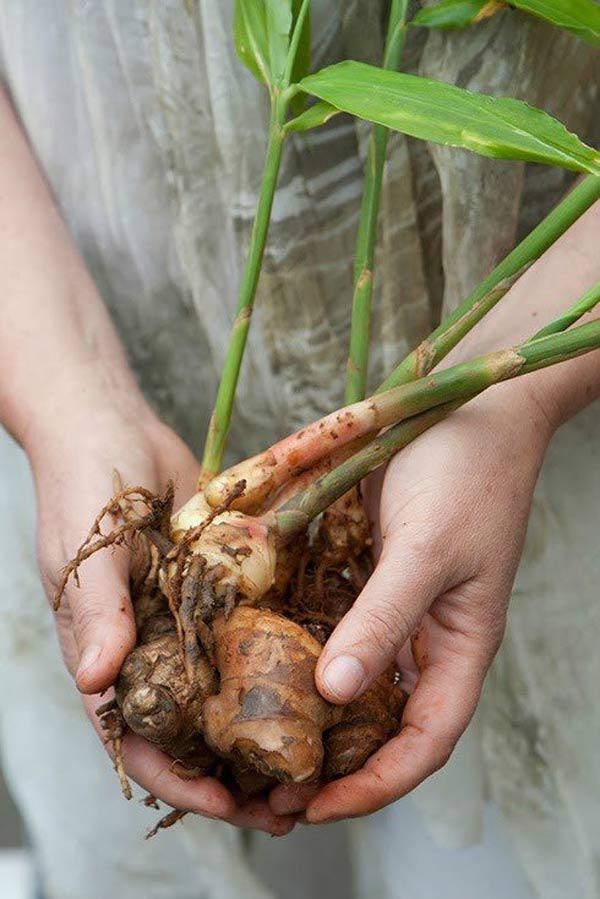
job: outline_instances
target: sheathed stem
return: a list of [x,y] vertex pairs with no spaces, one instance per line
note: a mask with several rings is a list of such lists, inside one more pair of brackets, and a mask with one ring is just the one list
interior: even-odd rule
[[285,137],[283,127],[286,111],[286,102],[279,93],[273,100],[266,159],[258,206],[239,293],[235,320],[230,335],[216,400],[207,434],[202,464],[201,482],[203,482],[219,471],[230,425],[235,393],[246,343],[263,260]]
[[[389,131],[385,126],[374,125],[371,132],[365,171],[364,187],[355,254],[353,286],[352,318],[349,357],[347,365],[345,398],[346,404],[357,402],[365,397],[366,390],[370,335],[370,325],[376,241],[380,202]],[[406,34],[406,19],[408,0],[393,0],[389,21],[383,68],[397,71],[400,65]]]
[[[567,328],[600,301],[600,282],[554,322],[519,347],[485,355],[398,386],[330,414],[276,443],[263,453],[242,462],[227,471],[207,485],[205,495],[212,507],[216,507],[225,500],[236,484],[243,480],[246,484],[243,505],[253,507],[299,474],[346,448],[350,454],[357,451],[374,433],[436,406],[470,398],[496,383],[521,373],[530,353],[541,351],[546,354],[553,344],[549,339]],[[557,345],[561,353],[572,338],[566,335]],[[581,340],[581,329],[576,330],[577,340]]]
[[588,176],[517,246],[442,324],[413,351],[408,355],[384,382],[379,389],[383,391],[397,385],[407,383],[430,372],[497,303],[528,266],[539,257],[600,197],[600,177]]
[[453,381],[444,394],[438,393],[439,405],[399,423],[380,435],[346,461],[322,477],[283,506],[278,514],[278,523],[282,539],[288,539],[362,479],[422,433],[461,405],[481,392],[482,379],[494,383],[538,370],[600,348],[600,319],[564,332],[533,340],[516,348],[487,356],[455,368],[462,368],[464,377],[461,381]]

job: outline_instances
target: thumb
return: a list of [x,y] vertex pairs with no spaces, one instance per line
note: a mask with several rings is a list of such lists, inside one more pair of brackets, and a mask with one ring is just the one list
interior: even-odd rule
[[401,541],[397,537],[389,536],[375,571],[351,609],[332,634],[319,660],[316,675],[318,689],[327,700],[339,704],[347,703],[363,693],[373,680],[389,666],[435,600],[448,589],[448,570],[435,546],[424,540],[415,541],[411,549],[410,537],[403,533]]
[[80,587],[72,581],[65,596],[71,613],[73,633],[76,642],[78,659],[75,678],[78,689],[85,694],[94,694],[105,690],[114,683],[125,657],[135,645],[136,631],[128,584],[128,566],[125,551],[116,550],[113,554],[99,554],[87,560],[80,573]]

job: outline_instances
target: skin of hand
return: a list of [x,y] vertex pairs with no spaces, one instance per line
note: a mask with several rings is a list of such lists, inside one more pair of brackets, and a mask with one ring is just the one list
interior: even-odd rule
[[279,813],[304,812],[307,822],[315,824],[369,814],[405,795],[446,763],[475,710],[486,673],[502,640],[512,586],[522,550],[535,483],[551,433],[550,422],[537,405],[514,393],[514,385],[471,403],[421,437],[391,461],[382,482],[369,484],[369,506],[379,513],[379,559],[374,575],[327,645],[318,665],[317,681],[322,694],[337,704],[350,701],[393,661],[397,663],[413,690],[404,712],[401,732],[369,759],[360,771],[318,790],[274,789],[270,806]]
[[[364,591],[326,644],[317,669],[317,684],[324,697],[340,705],[359,695],[382,670],[395,660],[412,691],[403,716],[402,729],[356,773],[321,788],[275,787],[270,796],[271,809],[280,814],[298,813],[311,825],[369,814],[401,798],[445,764],[475,711],[487,672],[502,639],[513,582],[521,556],[535,485],[550,438],[561,424],[600,395],[600,352],[492,388],[422,435],[392,460],[383,476],[372,477],[366,485],[368,505],[379,533],[377,566]],[[441,368],[526,339],[600,279],[596,244],[600,217],[600,203],[596,203],[527,273],[495,309],[442,364]]]
[[[53,600],[60,571],[82,543],[96,515],[113,493],[112,471],[117,467],[124,483],[162,492],[171,477],[177,484],[176,504],[185,502],[194,492],[200,466],[176,435],[158,421],[145,402],[130,371],[122,347],[96,289],[60,217],[6,95],[0,88],[0,291],[4,321],[0,333],[0,421],[24,449],[30,461],[36,485],[38,512],[38,551],[41,575],[49,600]],[[64,658],[84,697],[86,709],[101,739],[95,708],[111,696],[97,696],[112,684],[136,637],[128,589],[128,553],[123,549],[94,556],[81,568],[80,589],[71,581],[56,621]],[[123,742],[124,760],[129,777],[169,806],[280,835],[288,833],[295,823],[289,818],[277,818],[264,801],[251,801],[241,806],[216,779],[206,778],[185,782],[170,772],[171,760],[142,739],[129,734]]]
[[[181,504],[193,494],[199,471],[198,463],[183,442],[168,428],[161,424],[143,403],[133,410],[130,395],[123,410],[97,400],[92,409],[85,407],[71,411],[68,430],[59,426],[55,431],[28,434],[28,451],[34,473],[38,503],[38,556],[43,585],[51,602],[62,567],[74,554],[92,520],[113,491],[111,472],[117,458],[124,484],[143,485],[158,492],[164,489],[169,477],[176,481],[176,504]],[[125,656],[135,645],[135,627],[128,586],[129,552],[121,548],[92,556],[80,569],[80,588],[71,578],[56,618],[58,636],[66,664],[84,698],[84,706],[101,740],[102,734],[94,710],[111,696],[97,694],[112,686]],[[137,735],[127,734],[123,746],[125,768],[132,779],[169,806],[283,836],[294,827],[294,819],[275,816],[265,801],[253,800],[239,806],[229,792],[213,777],[184,782],[169,770],[173,761]]]
[[[156,491],[163,491],[169,478],[176,480],[176,504],[181,504],[193,494],[200,466],[180,438],[158,421],[143,403],[133,412],[130,398],[124,410],[118,410],[111,404],[94,403],[92,414],[89,408],[76,409],[69,415],[69,428],[57,427],[52,433],[29,435],[38,503],[38,556],[43,585],[51,602],[56,591],[57,581],[66,560],[72,558],[94,517],[113,492],[111,470],[117,459],[124,484],[145,486]],[[111,695],[97,695],[112,685],[125,657],[135,644],[135,627],[128,586],[129,552],[123,548],[95,555],[80,568],[80,588],[71,578],[56,618],[59,641],[68,668],[84,696],[84,704],[91,721],[102,740],[95,709]],[[167,805],[281,836],[294,827],[294,819],[275,816],[265,801],[252,800],[240,806],[218,780],[208,777],[185,782],[170,771],[172,760],[141,738],[128,733],[123,744],[125,766],[131,778]]]

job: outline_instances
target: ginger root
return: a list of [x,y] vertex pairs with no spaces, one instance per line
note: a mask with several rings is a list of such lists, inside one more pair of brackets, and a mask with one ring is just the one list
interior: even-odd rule
[[323,732],[341,718],[341,711],[327,703],[316,690],[314,672],[322,647],[304,628],[274,612],[238,606],[227,620],[220,618],[214,624],[216,665],[221,679],[219,693],[206,699],[203,712],[204,735],[208,745],[219,755],[249,764],[262,773],[281,782],[306,783],[319,778],[323,761]]
[[185,766],[201,773],[208,771],[214,763],[214,757],[203,740],[200,727],[202,708],[207,697],[217,689],[217,679],[212,668],[205,656],[199,656],[192,678],[188,678],[179,648],[175,626],[167,611],[167,615],[156,615],[148,620],[140,632],[138,645],[126,658],[116,684],[116,700],[126,722],[130,729],[170,755]]
[[[370,526],[358,490],[351,491],[323,515],[316,532],[286,543],[280,539],[275,511],[240,510],[246,484],[240,480],[218,506],[211,506],[200,492],[172,516],[172,486],[161,499],[140,488],[116,488],[116,494],[97,518],[87,540],[65,572],[60,588],[95,551],[126,541],[132,546],[131,592],[138,635],[136,647],[127,655],[115,685],[115,697],[99,711],[107,739],[113,742],[116,768],[126,797],[131,795],[121,755],[122,742],[128,728],[173,758],[173,772],[185,779],[209,773],[250,797],[277,783],[309,783],[325,781],[353,772],[398,729],[404,698],[393,669],[383,673],[363,696],[343,709],[326,702],[315,687],[315,669],[324,643],[354,601],[372,571]],[[100,528],[105,515],[118,520],[110,534]],[[173,812],[160,826],[167,826],[181,816]]]
[[395,671],[390,668],[379,676],[360,698],[354,701],[344,708],[341,722],[328,731],[326,739],[326,756],[324,768],[324,779],[328,781],[351,774],[360,769],[371,755],[379,749],[399,729],[401,717],[407,696],[395,681]]

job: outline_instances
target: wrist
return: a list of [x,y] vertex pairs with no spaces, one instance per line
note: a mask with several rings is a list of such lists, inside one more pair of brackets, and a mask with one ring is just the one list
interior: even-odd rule
[[63,453],[68,457],[82,452],[87,445],[93,452],[93,446],[111,440],[116,427],[127,426],[127,430],[148,430],[159,422],[142,395],[132,374],[126,366],[116,366],[108,360],[68,367],[52,380],[52,389],[23,406],[16,417],[13,433],[29,458],[34,470],[45,460]]
[[541,464],[549,443],[560,423],[554,411],[544,400],[543,393],[539,391],[529,382],[531,376],[524,376],[511,381],[503,382],[492,387],[471,401],[468,405],[481,416],[495,435],[502,433],[509,444],[521,450],[527,457],[535,460],[536,465]]

